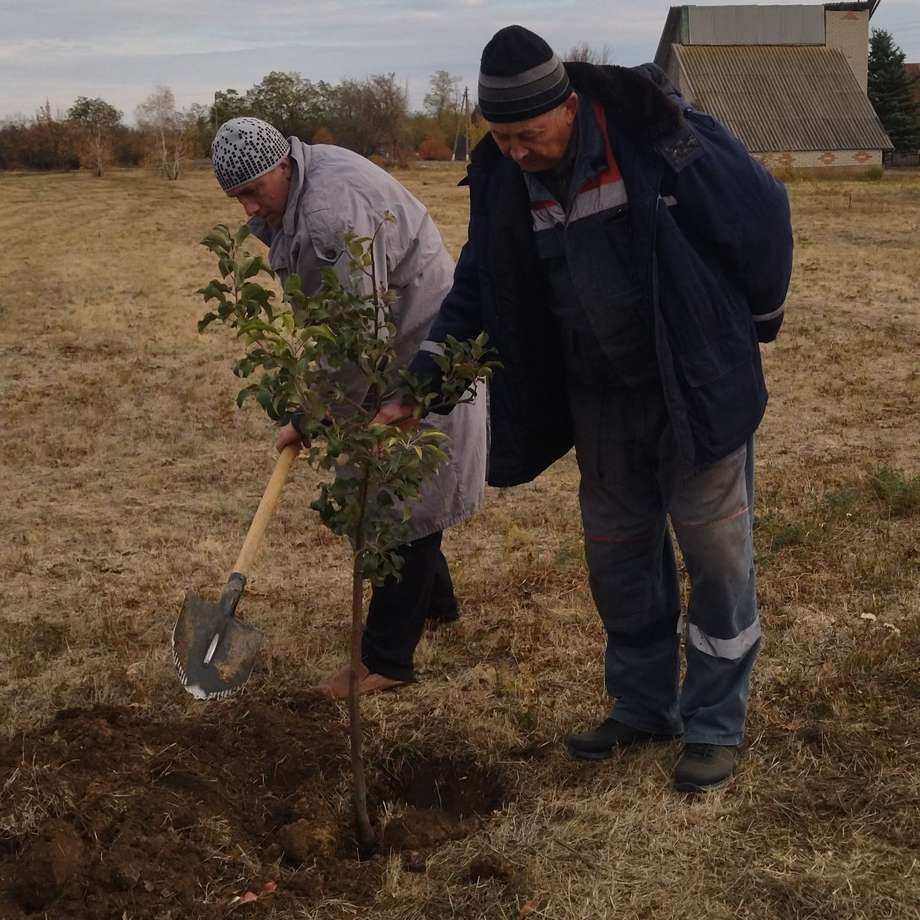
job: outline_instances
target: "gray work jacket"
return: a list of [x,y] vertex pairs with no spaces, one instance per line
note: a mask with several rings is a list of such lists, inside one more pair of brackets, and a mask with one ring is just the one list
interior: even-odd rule
[[[286,210],[281,225],[274,230],[256,217],[249,222],[254,234],[269,246],[269,262],[284,282],[290,273],[298,273],[304,293],[316,292],[321,283],[321,269],[332,266],[343,281],[350,280],[370,290],[371,280],[351,277],[350,261],[343,248],[342,235],[349,230],[360,236],[373,237],[386,211],[395,215],[396,223],[385,223],[376,238],[374,253],[379,285],[392,289],[399,295],[394,308],[397,354],[406,365],[417,352],[453,281],[454,265],[426,208],[389,174],[355,152],[331,145],[308,145],[291,136],[291,158],[294,165]],[[451,459],[426,486],[410,517],[410,540],[418,539],[466,519],[482,506],[487,452],[487,413],[485,388],[480,384],[474,402],[462,405],[446,416],[430,415],[421,424],[444,431],[450,437],[446,449]],[[339,377],[357,401],[361,399],[359,375],[345,370]]]

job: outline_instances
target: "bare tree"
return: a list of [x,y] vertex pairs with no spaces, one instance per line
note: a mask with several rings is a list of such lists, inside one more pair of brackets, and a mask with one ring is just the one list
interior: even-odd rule
[[594,48],[586,42],[583,42],[570,48],[565,57],[567,61],[588,63],[598,65],[606,65],[611,63],[612,49],[606,44],[599,50]]
[[136,108],[136,117],[139,127],[149,135],[152,158],[158,165],[159,170],[167,179],[176,180],[180,176],[182,159],[187,156],[191,132],[194,126],[190,117],[176,110],[174,94],[167,86],[158,86],[150,96]]
[[81,97],[77,98],[67,114],[67,120],[77,128],[83,141],[84,158],[91,161],[96,175],[101,177],[111,157],[112,136],[115,128],[121,121],[122,113],[100,98]]
[[379,127],[383,142],[389,149],[391,158],[395,161],[400,160],[400,149],[405,132],[408,109],[408,102],[406,90],[398,84],[394,73],[371,76],[369,81],[379,118]]
[[459,87],[462,77],[451,75],[448,71],[440,70],[431,76],[429,91],[424,98],[424,109],[437,123],[440,128],[445,131],[453,127],[457,116],[459,99]]

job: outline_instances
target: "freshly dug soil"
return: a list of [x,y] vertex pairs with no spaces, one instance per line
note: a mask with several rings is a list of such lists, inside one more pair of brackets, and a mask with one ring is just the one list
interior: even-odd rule
[[[161,920],[215,920],[245,903],[245,916],[255,918],[332,898],[369,906],[380,891],[385,856],[358,862],[352,837],[347,727],[331,703],[307,693],[292,697],[241,699],[200,708],[195,719],[155,722],[128,709],[108,706],[62,711],[42,730],[0,745],[0,918],[12,920],[38,915],[49,920],[122,920],[123,916]],[[371,818],[386,800],[394,814],[382,836],[381,854],[397,851],[422,870],[431,849],[472,832],[503,801],[499,779],[475,765],[418,756],[405,758],[397,772],[378,771],[369,763]]]

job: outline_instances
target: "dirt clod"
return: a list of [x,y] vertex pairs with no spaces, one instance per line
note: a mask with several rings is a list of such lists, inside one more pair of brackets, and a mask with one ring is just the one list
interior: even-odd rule
[[504,883],[515,883],[520,881],[520,870],[506,858],[497,853],[486,853],[478,856],[471,861],[467,871],[467,877],[472,882],[494,880]]
[[76,875],[84,856],[84,844],[72,826],[61,820],[51,820],[45,824],[40,833],[33,841],[20,862],[16,887],[17,896],[20,903],[26,910],[42,910],[59,897],[67,885]]
[[142,865],[134,862],[126,862],[114,868],[112,874],[113,882],[127,889],[131,889],[138,885],[142,878]]
[[427,866],[427,862],[423,854],[417,851],[414,850],[406,852],[403,856],[402,864],[404,869],[409,872],[418,874],[426,872]]
[[296,865],[305,864],[317,856],[332,856],[336,851],[338,842],[335,825],[328,822],[317,821],[302,818],[281,828],[278,835],[278,843],[283,851],[284,857],[290,864]]

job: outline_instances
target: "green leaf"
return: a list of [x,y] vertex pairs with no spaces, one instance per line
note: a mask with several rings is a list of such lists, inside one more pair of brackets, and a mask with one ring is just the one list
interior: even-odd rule
[[238,270],[238,275],[241,281],[252,277],[259,273],[263,265],[261,257],[257,256],[250,256],[242,261]]
[[213,299],[224,300],[226,294],[230,292],[230,287],[214,279],[208,285],[203,288],[198,289],[197,293],[201,295],[206,301]]
[[238,407],[242,407],[245,401],[252,397],[258,389],[258,385],[251,385],[244,388],[239,391],[236,398],[236,403]]
[[215,226],[201,241],[201,244],[217,254],[230,250],[231,245],[231,238],[228,230],[225,225],[220,224]]
[[319,325],[308,326],[301,330],[301,336],[304,338],[310,338],[315,339],[320,338],[332,342],[336,342],[336,335],[327,323]]

